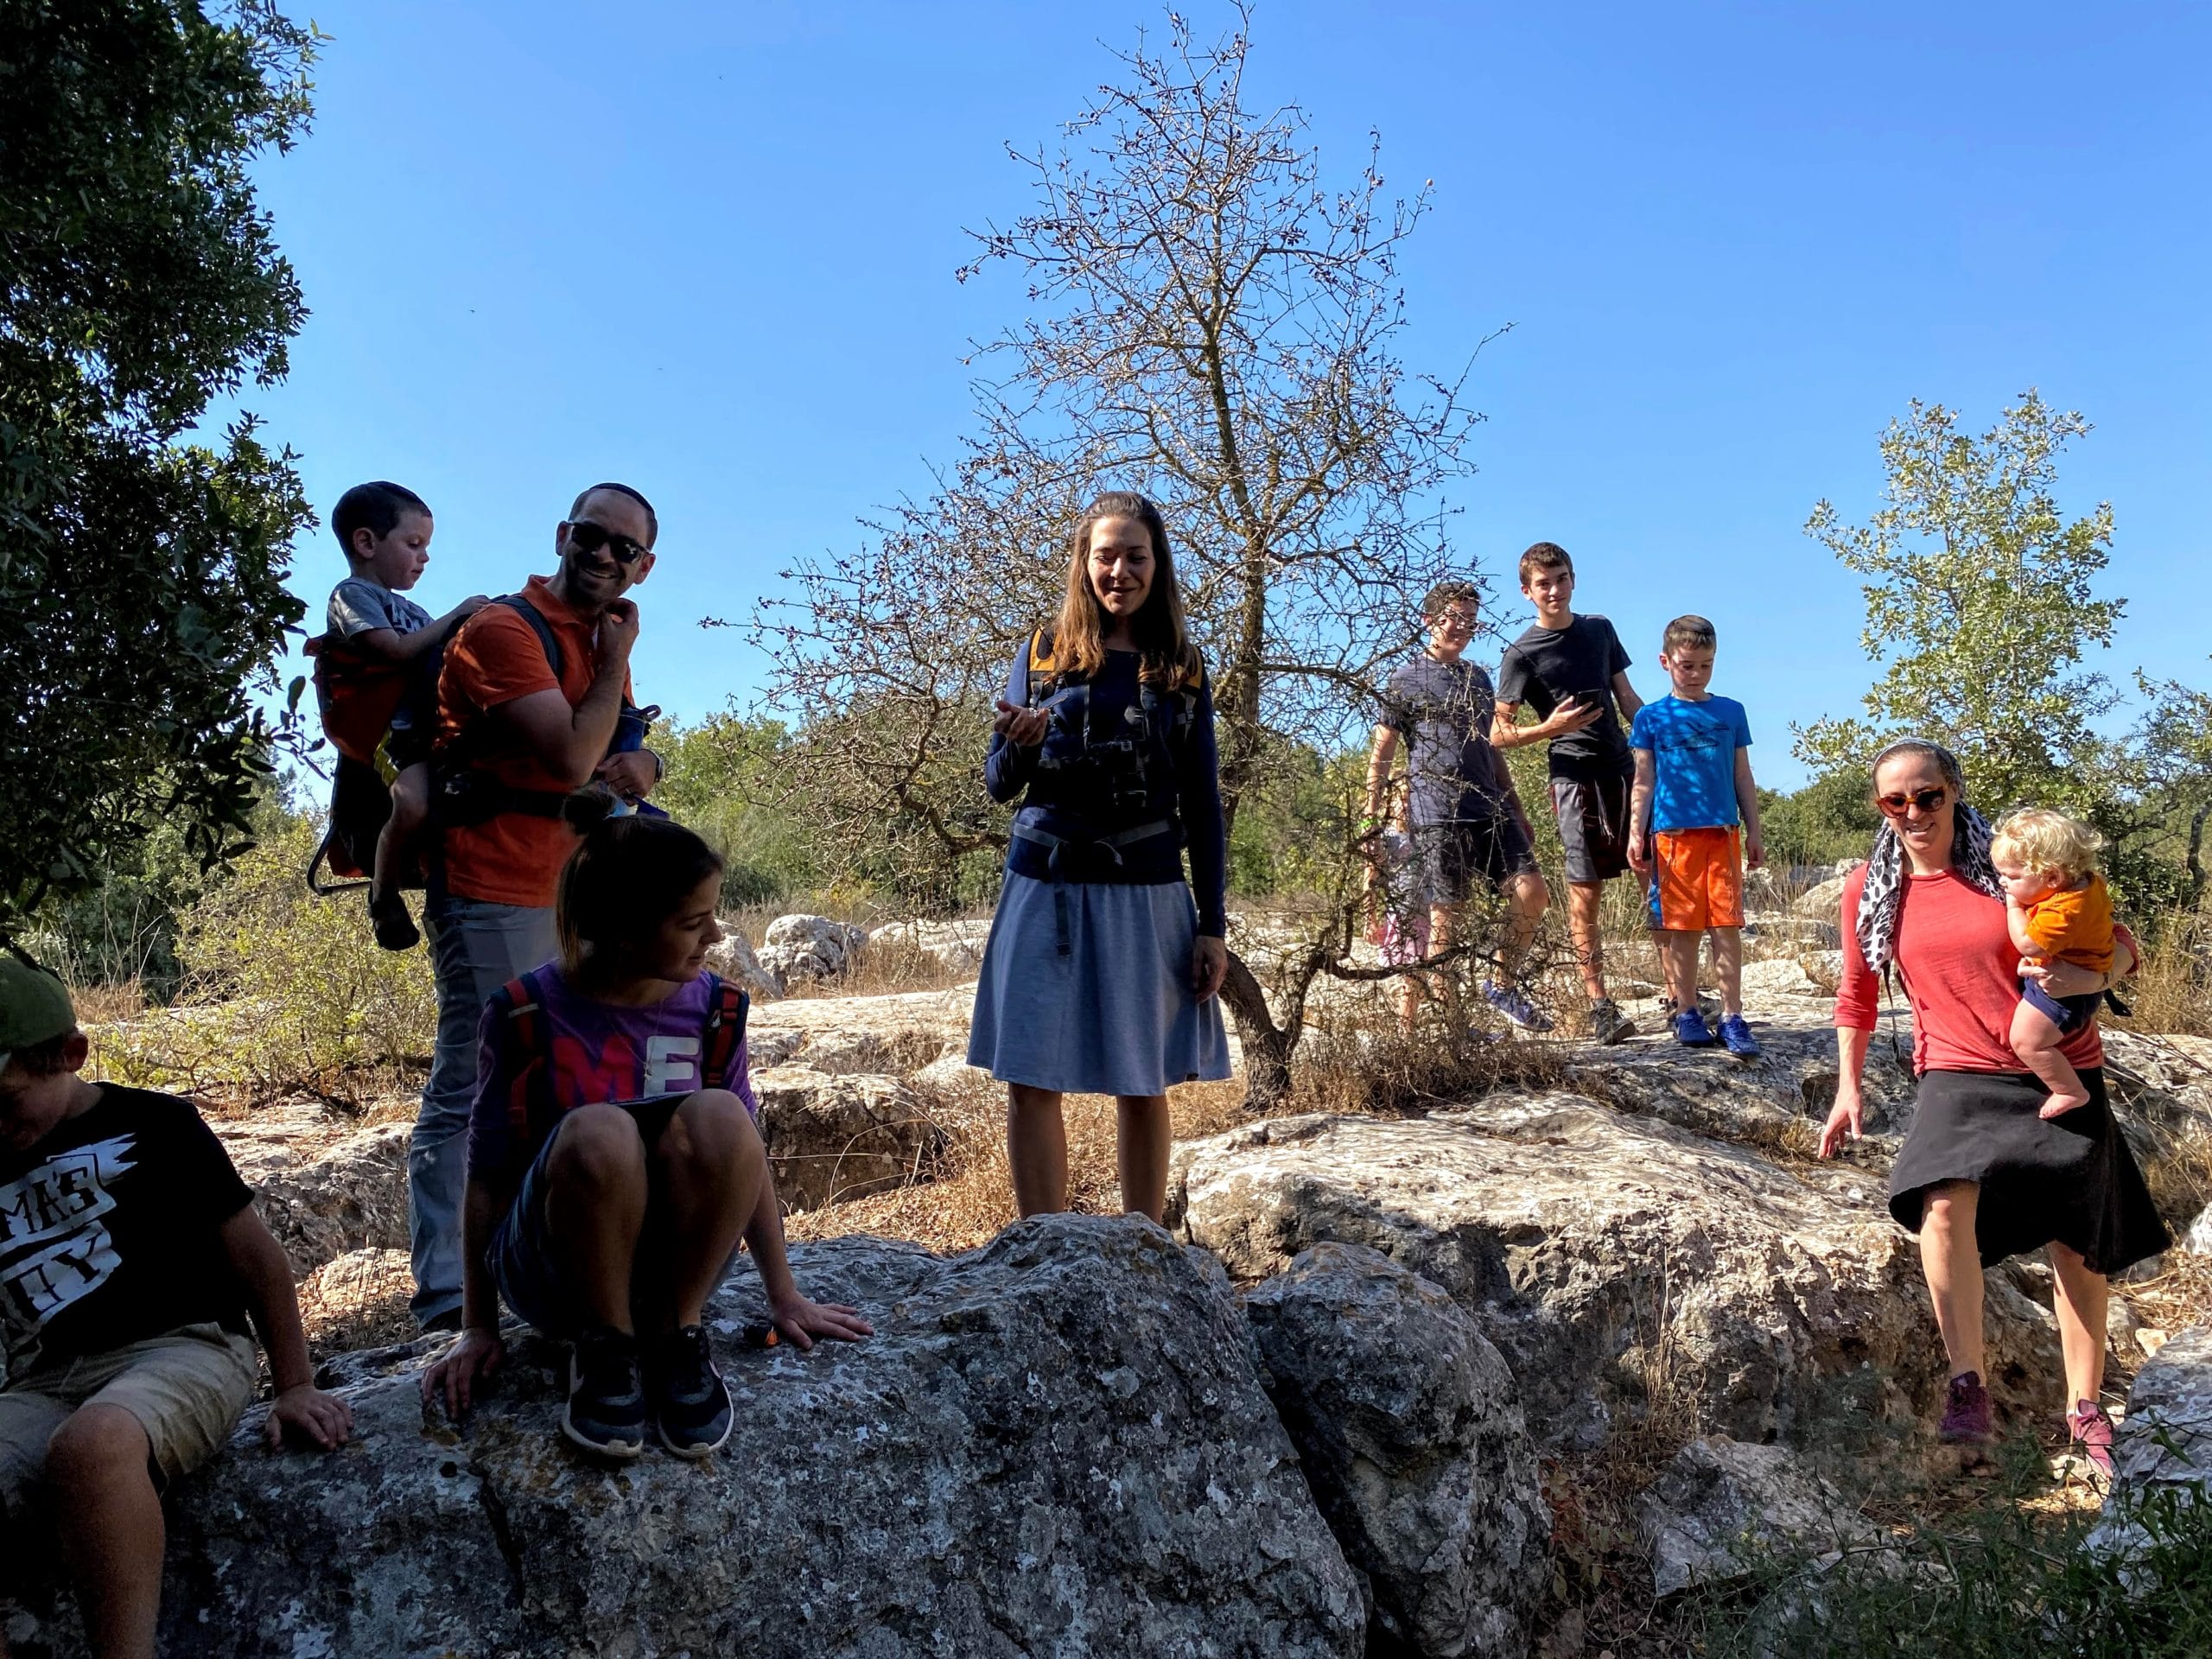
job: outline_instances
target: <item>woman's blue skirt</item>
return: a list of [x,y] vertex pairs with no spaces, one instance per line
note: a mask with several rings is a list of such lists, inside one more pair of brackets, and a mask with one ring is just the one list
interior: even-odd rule
[[1229,1047],[1218,996],[1199,1003],[1191,988],[1197,912],[1186,882],[1057,884],[1008,873],[982,963],[967,1061],[1004,1082],[1063,1092],[1156,1096],[1175,1084],[1230,1077]]

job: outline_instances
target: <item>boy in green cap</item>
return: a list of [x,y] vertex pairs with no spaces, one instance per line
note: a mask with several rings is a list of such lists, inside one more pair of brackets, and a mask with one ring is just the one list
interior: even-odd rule
[[43,1493],[94,1652],[104,1659],[153,1656],[165,1533],[159,1490],[221,1447],[256,1390],[256,1364],[248,1314],[267,1349],[276,1392],[267,1429],[271,1446],[289,1436],[328,1450],[348,1438],[353,1417],[346,1403],[315,1388],[289,1267],[219,1141],[186,1101],[82,1078],[89,1048],[65,988],[54,977],[0,950],[0,1515],[19,1547],[29,1501]]

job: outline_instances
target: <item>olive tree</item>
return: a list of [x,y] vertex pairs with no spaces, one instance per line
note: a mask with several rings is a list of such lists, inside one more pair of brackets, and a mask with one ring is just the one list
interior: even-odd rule
[[0,0],[0,770],[14,785],[0,795],[0,938],[47,899],[86,891],[158,825],[173,825],[203,865],[238,849],[270,766],[270,727],[253,700],[302,607],[282,588],[290,537],[309,518],[287,453],[270,451],[245,417],[216,439],[194,435],[213,397],[278,379],[305,310],[294,272],[277,251],[247,170],[257,156],[289,147],[306,125],[312,36],[267,3],[240,0],[213,17],[191,0]]
[[912,859],[972,861],[1005,847],[1007,818],[982,797],[978,768],[993,703],[1027,632],[1056,608],[1071,527],[1086,499],[1105,488],[1141,489],[1161,505],[1216,696],[1223,790],[1231,824],[1270,790],[1295,823],[1310,903],[1300,923],[1272,940],[1262,982],[1250,950],[1234,961],[1225,997],[1241,1027],[1255,1096],[1280,1095],[1316,978],[1382,975],[1351,957],[1361,866],[1355,766],[1340,791],[1316,791],[1313,757],[1354,753],[1376,721],[1381,683],[1418,639],[1420,598],[1442,575],[1467,574],[1449,538],[1448,486],[1471,470],[1465,454],[1479,416],[1463,401],[1464,377],[1416,374],[1396,354],[1406,321],[1397,262],[1428,204],[1430,185],[1393,194],[1374,139],[1343,176],[1326,175],[1301,109],[1260,105],[1246,86],[1250,41],[1243,27],[1208,46],[1175,16],[1163,48],[1142,39],[1053,144],[1008,152],[1029,193],[1028,210],[978,232],[962,282],[1017,279],[1023,320],[973,349],[976,426],[932,493],[894,509],[861,551],[798,564],[795,597],[760,628],[774,662],[772,696],[801,725],[788,783],[834,834],[863,845],[888,813]]

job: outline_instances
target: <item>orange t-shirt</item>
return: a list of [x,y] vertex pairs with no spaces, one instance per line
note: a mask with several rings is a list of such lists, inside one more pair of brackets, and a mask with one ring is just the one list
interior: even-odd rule
[[2102,876],[2092,874],[2082,888],[2054,892],[2031,906],[2025,915],[2025,929],[2043,958],[2072,963],[2097,973],[2109,973],[2114,958],[2113,913],[2108,890]]
[[[557,688],[573,706],[582,702],[594,678],[596,623],[579,615],[550,593],[547,578],[532,575],[523,595],[548,621],[562,649],[562,671],[557,679],[539,639],[526,620],[505,605],[488,605],[466,621],[447,648],[439,678],[437,747],[443,749],[466,728],[484,722],[475,739],[480,764],[500,781],[515,787],[564,791],[572,785],[527,746],[520,733],[489,712],[524,696]],[[477,825],[450,828],[443,835],[447,887],[458,897],[527,907],[552,906],[559,873],[578,837],[559,819],[505,812]]]

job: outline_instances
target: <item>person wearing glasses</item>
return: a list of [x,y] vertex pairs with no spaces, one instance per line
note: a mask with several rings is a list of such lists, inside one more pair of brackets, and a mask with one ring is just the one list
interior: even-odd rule
[[625,595],[652,572],[658,519],[647,499],[626,484],[600,483],[583,492],[556,530],[556,570],[478,610],[454,635],[440,667],[431,804],[434,851],[424,911],[438,1001],[438,1036],[408,1157],[415,1315],[426,1329],[458,1328],[462,1299],[461,1202],[465,1186],[467,1137],[477,1081],[479,1018],[493,992],[556,955],[554,904],[559,873],[578,839],[561,815],[569,794],[596,778],[626,802],[642,801],[659,779],[659,760],[643,747],[616,753],[619,727],[638,723],[630,693],[629,662],[639,628],[638,606]]
[[1893,967],[1913,1014],[1916,1102],[1912,1124],[1890,1173],[1889,1209],[1898,1224],[1916,1233],[1950,1374],[1940,1439],[1971,1446],[1987,1443],[1993,1424],[1984,1374],[1983,1270],[2010,1255],[2044,1247],[2050,1261],[2066,1377],[2069,1438],[2095,1475],[2110,1476],[2112,1425],[2101,1403],[2109,1277],[2171,1243],[2108,1105],[2096,1025],[2088,1021],[2063,1045],[2088,1096],[2088,1103],[2053,1118],[2038,1115],[2050,1090],[2016,1056],[2009,1036],[2024,976],[2056,999],[2102,993],[2137,964],[2133,939],[2116,929],[2113,971],[2104,973],[2063,961],[2024,960],[2009,929],[2004,887],[1991,858],[1992,828],[1967,801],[1958,760],[1938,743],[1907,737],[1882,750],[1872,765],[1876,802],[1885,818],[1867,861],[1847,879],[1840,906],[1845,962],[1834,1013],[1841,1058],[1836,1100],[1821,1135],[1819,1155],[1827,1159],[1863,1130],[1862,1075],[1884,978]]

